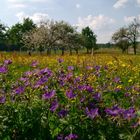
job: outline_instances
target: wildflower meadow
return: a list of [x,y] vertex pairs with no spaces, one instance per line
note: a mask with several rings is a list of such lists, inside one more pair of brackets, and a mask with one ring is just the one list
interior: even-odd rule
[[1,53],[0,56],[0,139],[3,140],[118,140],[122,139],[127,140],[139,140],[140,136],[140,62],[140,55],[134,55],[111,55],[105,54],[101,55],[97,54],[93,56],[87,55],[75,56],[77,55],[69,56],[44,56],[36,55],[32,56],[13,54],[8,54]]

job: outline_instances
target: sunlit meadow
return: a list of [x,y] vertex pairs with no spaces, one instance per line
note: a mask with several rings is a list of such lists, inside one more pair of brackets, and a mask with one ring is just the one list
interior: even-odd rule
[[37,55],[29,56],[25,54],[9,53],[1,53],[0,56],[0,139],[5,140],[63,140],[76,140],[74,139],[83,140],[117,140],[121,139],[130,140],[139,140],[140,134],[140,76],[140,56],[138,55],[103,54],[87,55],[71,56],[67,55],[63,56],[58,55],[56,56]]

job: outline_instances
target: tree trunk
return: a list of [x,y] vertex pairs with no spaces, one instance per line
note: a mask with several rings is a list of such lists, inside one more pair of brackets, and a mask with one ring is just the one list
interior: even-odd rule
[[78,55],[78,49],[75,50],[77,55]]
[[51,49],[47,49],[47,55],[51,55]]
[[134,37],[133,47],[134,51],[135,56],[136,54],[136,46],[137,48],[136,43],[136,38]]
[[87,54],[89,54],[89,49],[87,47]]
[[92,47],[91,54],[92,56],[94,53],[94,51]]
[[29,50],[28,55],[31,56],[31,52]]
[[135,56],[136,54],[136,43],[134,43],[133,45],[134,51]]
[[64,48],[60,49],[62,50],[62,54],[61,54],[63,57],[64,53]]
[[68,55],[72,55],[72,49],[70,48],[69,52],[70,50],[70,54]]
[[55,48],[54,50],[54,54],[56,55],[56,51],[57,52]]

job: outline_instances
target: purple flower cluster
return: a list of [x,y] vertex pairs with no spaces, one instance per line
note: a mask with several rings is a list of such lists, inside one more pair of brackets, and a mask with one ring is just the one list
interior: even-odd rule
[[98,116],[99,116],[99,112],[98,114],[99,109],[98,108],[92,109],[90,109],[86,107],[86,113],[89,118],[93,119]]
[[56,93],[56,91],[54,90],[49,91],[51,92],[46,92],[46,93],[42,95],[42,98],[46,100],[46,99],[50,99],[54,97]]
[[108,108],[105,110],[106,114],[114,117],[120,116],[121,117],[124,119],[129,120],[136,117],[135,109],[134,108],[124,109],[117,107],[119,106],[115,106],[112,108]]

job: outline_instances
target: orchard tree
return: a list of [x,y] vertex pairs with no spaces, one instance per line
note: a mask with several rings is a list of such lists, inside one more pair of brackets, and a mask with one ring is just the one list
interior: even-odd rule
[[58,22],[56,21],[51,21],[47,20],[49,21],[44,21],[40,23],[39,27],[33,31],[29,32],[25,34],[24,33],[23,40],[24,44],[29,48],[32,48],[34,45],[34,48],[40,50],[40,51],[47,50],[47,54],[50,54],[52,49],[56,50],[56,47],[62,50],[62,55],[64,55],[64,50],[68,48],[70,45],[71,40],[72,42],[72,37],[74,32],[74,28],[70,25],[67,23],[63,21]]
[[126,37],[127,33],[127,29],[125,28],[120,28],[118,31],[113,34],[112,39],[113,43],[115,43],[115,47],[116,46],[122,50],[122,54],[123,53],[127,51],[128,53],[128,50],[130,43],[129,39]]
[[23,46],[22,38],[24,33],[31,31],[29,30],[34,30],[32,29],[36,28],[36,26],[31,19],[27,18],[25,19],[24,19],[22,23],[18,23],[14,25],[10,28],[9,29],[7,32],[8,37],[10,44],[14,46],[16,50],[20,50]]
[[0,44],[5,44],[6,38],[6,29],[7,27],[2,23],[0,23]]
[[90,51],[91,49],[93,54],[93,51],[96,47],[96,41],[97,41],[96,37],[97,37],[94,33],[89,27],[86,27],[82,29],[83,41],[83,43],[87,50],[87,53],[89,53],[89,49]]
[[134,50],[134,54],[136,54],[137,44],[138,39],[140,36],[140,23],[138,19],[134,19],[134,20],[128,27],[126,36],[130,41]]
[[123,47],[125,46],[120,44],[122,43],[123,44],[129,45],[129,44],[133,47],[134,51],[134,54],[136,54],[137,47],[137,43],[138,39],[140,36],[140,24],[138,20],[136,19],[134,19],[134,20],[129,26],[124,28],[124,27],[119,29],[118,31],[113,34],[112,39],[114,42],[120,46],[121,46],[122,49],[126,48],[127,50],[128,45],[127,47]]

